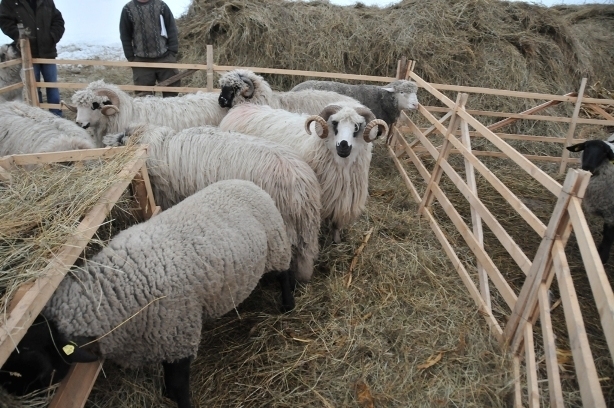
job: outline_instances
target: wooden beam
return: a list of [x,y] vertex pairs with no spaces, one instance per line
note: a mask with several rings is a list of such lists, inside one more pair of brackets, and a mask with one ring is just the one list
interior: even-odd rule
[[520,374],[520,358],[517,356],[513,356],[512,360],[513,362],[514,390],[514,399],[513,404],[514,408],[523,408],[522,399],[521,379]]
[[[201,91],[203,92],[207,92],[207,88],[179,87],[164,87],[156,85],[154,86],[128,85],[119,85],[118,88],[125,91],[131,91],[170,92],[178,92],[185,93]],[[39,82],[35,84],[41,88],[54,88],[56,87],[62,89],[83,89],[87,87],[88,83],[58,83],[60,82],[53,83]]]
[[79,363],[72,366],[67,375],[61,383],[52,400],[49,405],[49,408],[83,408],[99,373],[102,367],[102,360],[90,363]]
[[[578,95],[571,121],[566,138],[566,142],[564,146],[565,147],[569,146],[574,134],[580,111],[582,104],[582,100],[584,93],[585,87],[587,82],[587,78],[583,78],[581,82],[580,88],[578,92]],[[565,148],[562,153],[562,160],[559,171],[559,174],[564,174],[567,164],[569,158],[570,152]]]
[[565,316],[576,374],[576,379],[579,383],[583,406],[587,407],[602,408],[606,407],[594,361],[590,348],[580,308],[565,254],[563,245],[557,239],[552,250],[555,269]]
[[595,104],[588,104],[588,107],[595,112],[599,114],[607,120],[614,121],[614,116],[611,115],[600,106]]
[[31,51],[30,44],[23,25],[19,22],[18,26],[19,30],[19,36],[20,50],[22,57],[22,69],[25,86],[25,101],[28,105],[39,107],[38,92],[36,85],[36,80],[34,72]]
[[[561,101],[552,101],[554,100],[543,103],[537,106],[521,112],[521,114],[527,115],[531,115],[538,112],[550,107],[555,106],[561,103]],[[520,119],[516,118],[507,118],[496,123],[489,125],[488,128],[492,131],[511,124]],[[576,96],[576,93],[572,92],[565,95],[566,96]]]
[[412,196],[417,203],[421,202],[421,198],[418,192],[413,183],[407,174],[400,161],[397,157],[393,149],[388,145],[387,148],[395,165]]
[[601,323],[611,356],[614,358],[614,294],[602,264],[591,233],[585,218],[581,205],[580,199],[574,197],[570,202],[568,209],[571,220],[585,268],[599,315]]
[[135,176],[132,183],[135,199],[141,210],[142,219],[147,220],[153,216],[153,212],[156,207],[150,182],[147,171],[146,165],[145,164]]
[[527,377],[529,408],[540,408],[539,388],[537,374],[537,369],[533,336],[533,328],[531,324],[527,323],[524,329],[525,351],[525,362]]
[[41,277],[36,280],[34,285],[26,292],[11,312],[6,321],[0,328],[0,366],[4,363],[32,323],[50,298],[68,270],[75,262],[89,241],[135,175],[144,164],[146,159],[146,149],[140,147],[135,153],[133,159],[117,176],[117,182],[110,186],[98,202],[83,219],[72,235],[63,247],[45,268]]
[[[544,355],[546,362],[547,374],[551,408],[564,408],[564,401],[563,397],[558,363],[557,352],[550,311],[550,305],[548,293],[549,284],[541,283],[539,290],[539,306],[543,339],[544,343]],[[525,348],[528,347],[525,340]]]
[[214,86],[213,82],[214,70],[213,51],[213,47],[212,45],[208,45],[206,46],[207,68],[207,90],[212,93]]
[[85,149],[55,152],[41,153],[36,153],[17,155],[13,155],[5,156],[0,159],[0,164],[9,168],[18,165],[24,165],[41,164],[62,162],[75,161],[81,161],[99,158],[110,158],[125,151],[126,147],[106,147],[108,148]]
[[[476,150],[472,150],[471,153],[478,157],[496,157],[501,158],[510,159],[509,156],[504,153],[500,152],[486,151]],[[530,155],[523,155],[526,159],[533,161],[541,161],[559,163],[563,160],[561,157],[550,156]],[[580,164],[580,159],[576,158],[569,158],[567,163],[575,164]],[[450,155],[460,154],[460,150],[456,149],[450,149],[448,153]],[[413,149],[417,152],[425,152],[426,150],[420,147],[416,147]]]
[[165,87],[176,82],[181,79],[191,75],[198,71],[199,70],[193,69],[188,69],[173,76],[164,81],[160,82],[155,86],[160,87]]
[[[485,137],[500,150],[505,153],[522,169],[528,173],[535,179],[543,185],[556,196],[560,195],[561,188],[560,184],[550,176],[532,163],[516,150],[500,138],[469,114],[463,111],[457,113],[471,126]],[[454,104],[451,100],[427,83],[414,73],[410,73],[411,78],[449,107],[453,108]],[[420,104],[419,111],[424,114],[426,111]]]
[[15,59],[3,62],[0,62],[0,69],[8,68],[9,67],[18,65],[22,63],[21,57],[17,59]]
[[10,92],[24,87],[24,84],[20,82],[21,83],[18,83],[10,85],[0,88],[0,95],[4,93]]

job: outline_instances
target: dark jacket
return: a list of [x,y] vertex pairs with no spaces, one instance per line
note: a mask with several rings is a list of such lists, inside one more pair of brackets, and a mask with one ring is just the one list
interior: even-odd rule
[[[150,59],[155,59],[163,57],[169,53],[178,54],[178,33],[174,17],[168,6],[162,0],[150,0],[146,3],[142,3],[136,0],[131,0],[122,10],[120,21],[120,36],[125,56],[129,61],[133,61],[135,57]],[[161,36],[161,27],[160,16],[162,16],[167,33],[167,37]]]
[[1,0],[0,5],[0,28],[4,34],[16,41],[20,39],[17,24],[22,23],[25,28],[29,30],[29,36],[33,58],[57,58],[57,53],[56,45],[60,40],[65,30],[64,21],[60,12],[55,6],[53,0],[37,0],[37,8],[35,14],[27,0]]

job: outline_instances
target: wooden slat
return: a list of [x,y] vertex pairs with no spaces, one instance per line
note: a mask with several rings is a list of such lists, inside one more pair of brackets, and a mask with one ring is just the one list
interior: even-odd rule
[[168,79],[158,83],[156,86],[159,87],[165,87],[177,81],[193,74],[199,70],[193,69],[189,69],[175,75]]
[[541,283],[545,281],[547,272],[549,272],[549,261],[553,243],[555,238],[562,228],[569,222],[566,209],[572,194],[579,191],[583,194],[584,190],[580,189],[580,185],[586,186],[587,178],[575,170],[570,170],[565,180],[564,186],[555,206],[546,231],[535,256],[533,263],[521,290],[516,304],[505,328],[504,333],[506,339],[513,339],[511,345],[513,353],[519,348],[523,331],[522,325],[530,320],[537,302],[537,292]]
[[549,284],[541,283],[539,290],[539,306],[543,341],[544,339],[544,354],[546,362],[548,384],[550,399],[550,408],[564,408],[564,404],[557,356],[556,347],[550,311],[550,305],[548,293]]
[[143,147],[135,152],[133,161],[127,164],[125,168],[118,174],[116,183],[108,189],[98,202],[83,219],[72,236],[66,243],[55,258],[53,258],[44,270],[43,276],[37,279],[32,287],[25,294],[11,312],[6,321],[0,328],[0,366],[4,363],[36,317],[50,298],[68,270],[74,263],[109,212],[135,175],[144,164],[146,160],[146,151]]
[[17,89],[23,88],[24,84],[20,82],[21,83],[18,83],[10,85],[0,88],[0,95],[4,93],[10,92]]
[[[578,116],[582,105],[582,100],[584,93],[585,87],[587,82],[587,78],[583,78],[581,82],[580,88],[578,92],[578,97],[575,105],[574,110],[566,138],[566,142],[564,147],[570,146],[571,141],[573,137],[577,124],[579,120]],[[559,174],[563,174],[566,168],[568,159],[570,154],[569,150],[563,148],[562,155],[562,160],[559,171]]]
[[[520,113],[526,115],[531,115],[548,108],[557,105],[561,103],[560,101],[549,101],[524,111]],[[496,123],[489,125],[488,128],[492,131],[511,124],[516,122],[519,119],[515,118],[507,118]],[[571,92],[564,96],[576,96],[576,93]]]
[[528,322],[524,327],[525,357],[525,362],[527,377],[529,408],[540,408],[538,381],[537,374],[537,369],[533,336],[533,326]]
[[[478,262],[477,264],[478,276],[481,294],[489,311],[492,310],[491,298],[490,293],[488,277],[487,273],[482,265]],[[484,240],[482,224],[482,219],[475,207],[471,204],[471,213],[473,233],[481,247],[484,248]],[[475,177],[475,171],[473,166],[469,160],[465,158],[464,161],[465,167],[466,183],[470,192],[477,198],[478,196],[477,185]],[[461,129],[461,143],[469,150],[471,150],[471,140],[467,123],[463,120],[460,125]]]
[[21,64],[22,62],[21,58],[16,59],[3,62],[0,63],[0,69],[2,69],[17,65]]
[[[588,104],[588,107],[595,112],[599,114],[607,120],[614,121],[614,116],[611,115],[600,106],[595,104]],[[573,145],[576,142],[572,142]]]
[[156,206],[153,196],[153,193],[145,164],[135,176],[132,183],[135,198],[141,210],[143,220],[147,220],[153,216],[153,212]]
[[208,45],[206,46],[207,68],[207,91],[212,92],[214,87],[213,80],[214,74],[214,70],[213,65],[214,67],[213,54],[213,47],[212,45]]
[[[514,209],[540,236],[543,236],[546,230],[546,227],[510,189],[502,182],[480,161],[470,152],[466,149],[462,143],[458,143],[452,139],[451,141],[458,150],[480,173],[490,184]],[[421,132],[408,117],[412,132],[417,135]]]
[[392,159],[400,174],[407,187],[415,201],[418,203],[422,200],[419,194],[401,163],[394,152],[394,150],[389,146],[387,146]]
[[85,404],[97,377],[102,367],[102,360],[97,362],[76,364],[72,366],[67,375],[61,383],[52,400],[49,405],[49,408],[83,408]]
[[[130,91],[167,92],[174,92],[187,93],[201,91],[206,93],[207,88],[179,87],[164,87],[156,85],[154,86],[128,85],[119,85],[118,88],[125,91]],[[88,83],[82,84],[52,82],[37,82],[35,86],[42,88],[50,88],[73,89],[83,89],[87,87]]]
[[23,69],[22,67],[25,85],[25,102],[32,106],[39,106],[38,94],[36,86],[36,81],[33,66],[30,44],[22,26],[19,30],[20,34],[20,49],[22,56]]
[[0,158],[0,164],[3,165],[10,163],[9,168],[15,165],[26,165],[50,163],[89,160],[99,158],[109,158],[121,153],[126,149],[123,147],[109,147],[105,148],[86,149],[44,153],[37,153],[17,155],[11,155]]
[[[550,156],[530,155],[522,155],[526,158],[532,161],[537,161],[554,162],[558,163],[562,162],[563,158],[561,157]],[[488,151],[472,150],[472,154],[476,156],[487,157],[509,158],[505,153],[499,152]],[[574,158],[568,159],[568,163],[576,164],[580,164],[580,159]],[[460,151],[456,149],[451,149],[449,152],[450,155],[459,154]],[[417,152],[421,152],[426,151],[418,147],[413,149]]]
[[425,217],[429,223],[436,236],[469,292],[472,298],[478,307],[478,309],[485,318],[495,338],[500,342],[503,340],[502,333],[502,329],[492,314],[488,310],[481,296],[479,291],[460,260],[456,254],[455,250],[449,242],[428,208],[424,212]]
[[606,406],[595,365],[590,348],[575,289],[564,251],[564,246],[556,240],[552,251],[555,269],[565,316],[576,374],[576,379],[579,384],[584,407],[605,408]]
[[517,356],[513,356],[513,362],[514,388],[514,403],[513,401],[514,408],[523,408],[522,399],[521,379],[520,374],[520,358]]
[[[516,164],[544,186],[556,196],[560,194],[561,188],[560,184],[542,170],[536,166],[508,144],[502,139],[498,137],[481,123],[466,112],[461,111],[457,114],[471,126],[485,137],[500,150],[508,155]],[[454,102],[439,92],[414,73],[410,73],[411,78],[440,100],[450,108],[454,107]],[[420,104],[419,110],[422,113],[426,112]]]
[[59,59],[54,59],[34,58],[32,63],[39,64],[75,65],[92,66],[126,67],[166,68],[187,69],[206,70],[208,66],[204,64],[186,63],[159,63],[139,62],[117,61],[87,60]]
[[571,220],[585,268],[586,273],[589,280],[594,299],[600,316],[601,323],[611,356],[614,358],[614,294],[594,243],[593,238],[585,218],[581,205],[580,199],[575,197],[571,199],[568,209]]
[[[555,137],[532,135],[517,134],[501,133],[494,133],[499,137],[503,139],[530,141],[552,143],[560,143],[562,144],[566,142],[565,138],[561,137]],[[483,137],[480,133],[474,131],[470,131],[469,133],[471,137]],[[586,139],[573,139],[571,144],[581,143],[586,141]],[[405,130],[403,126],[400,128],[401,132]],[[419,128],[424,132],[427,128]],[[429,130],[434,127],[430,127]],[[456,134],[459,135],[458,131]]]

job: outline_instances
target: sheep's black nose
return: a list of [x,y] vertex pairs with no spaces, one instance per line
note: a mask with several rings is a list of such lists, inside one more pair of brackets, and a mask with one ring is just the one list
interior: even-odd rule
[[344,140],[340,142],[339,145],[342,149],[346,149],[348,146],[348,145],[347,141]]

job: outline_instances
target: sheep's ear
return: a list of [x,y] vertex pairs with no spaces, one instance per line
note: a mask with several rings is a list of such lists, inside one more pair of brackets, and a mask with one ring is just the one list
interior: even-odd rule
[[394,88],[390,87],[382,87],[382,89],[387,91],[391,93],[394,93],[395,92]]
[[585,142],[574,145],[568,146],[567,149],[568,150],[572,152],[576,152],[583,151],[585,147]]
[[609,143],[608,142],[607,156],[608,160],[610,160],[610,161],[614,160],[614,152],[611,147]]

